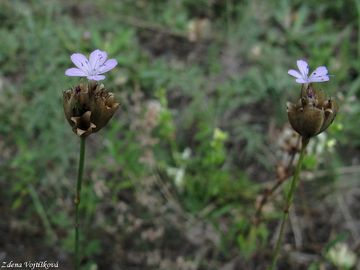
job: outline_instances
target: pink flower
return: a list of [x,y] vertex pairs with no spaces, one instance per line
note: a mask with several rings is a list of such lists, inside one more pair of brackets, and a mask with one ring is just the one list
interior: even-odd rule
[[321,66],[317,68],[311,73],[310,77],[308,77],[309,69],[308,63],[303,60],[299,60],[298,59],[297,64],[299,71],[291,69],[288,72],[288,74],[296,78],[296,82],[302,84],[307,83],[318,82],[322,82],[329,81],[329,77],[327,68],[325,66]]
[[111,70],[117,65],[117,61],[114,59],[107,59],[107,53],[99,50],[95,50],[90,54],[89,61],[83,54],[77,53],[71,54],[71,59],[74,64],[77,68],[70,68],[65,71],[65,75],[72,76],[87,77],[87,79],[97,81],[105,79],[105,76],[102,74]]

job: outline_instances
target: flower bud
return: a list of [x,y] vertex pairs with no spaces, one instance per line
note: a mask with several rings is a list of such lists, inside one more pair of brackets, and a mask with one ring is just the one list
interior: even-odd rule
[[288,102],[287,105],[288,118],[290,123],[294,130],[298,132],[303,138],[309,138],[317,135],[327,129],[333,121],[338,111],[338,106],[333,98],[326,98],[325,94],[322,90],[314,89],[312,84],[304,84],[301,93],[300,98],[296,104]]
[[67,120],[76,134],[81,137],[85,137],[98,131],[107,124],[119,106],[119,104],[115,100],[113,93],[109,92],[105,89],[103,84],[99,84],[96,82],[92,81],[87,84],[82,83],[73,88],[63,92],[63,102],[64,112]]

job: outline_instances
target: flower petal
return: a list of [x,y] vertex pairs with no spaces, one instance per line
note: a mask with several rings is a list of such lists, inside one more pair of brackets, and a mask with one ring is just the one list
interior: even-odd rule
[[117,61],[114,59],[110,59],[106,61],[103,65],[99,67],[98,72],[98,74],[101,74],[111,70],[112,69],[117,65]]
[[322,82],[329,81],[329,79],[330,79],[328,75],[325,75],[321,76],[314,76],[310,77],[308,81],[311,82]]
[[288,70],[288,74],[296,78],[302,78],[302,76],[298,71],[291,69],[292,70]]
[[307,80],[302,79],[304,78],[298,78],[297,77],[296,82],[302,84],[310,82]]
[[328,71],[326,67],[324,66],[320,66],[317,68],[311,73],[310,78],[312,77],[323,76],[328,74]]
[[102,65],[103,65],[107,58],[107,53],[103,51],[96,49],[98,50],[94,50],[90,55],[89,60],[91,67],[91,68],[96,70]]
[[297,63],[297,65],[304,79],[306,79],[308,75],[309,71],[309,67],[307,62],[303,60],[298,60]]
[[88,74],[90,69],[89,68],[89,62],[86,57],[82,54],[78,53],[75,53],[71,55],[71,59],[74,64],[80,69],[84,71],[84,72]]
[[95,75],[93,76],[87,76],[87,79],[92,80],[98,81],[101,80],[105,79],[105,76],[103,75]]
[[65,71],[65,75],[70,76],[87,76],[87,74],[82,70],[78,68],[70,68]]

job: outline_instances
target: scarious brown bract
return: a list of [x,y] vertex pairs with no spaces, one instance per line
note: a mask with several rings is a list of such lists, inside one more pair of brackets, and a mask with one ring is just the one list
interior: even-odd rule
[[120,105],[115,100],[113,93],[107,91],[103,84],[99,84],[95,81],[91,81],[87,84],[82,83],[75,87],[63,92],[63,102],[64,112],[67,120],[76,134],[81,137],[85,137],[98,131],[106,125]]

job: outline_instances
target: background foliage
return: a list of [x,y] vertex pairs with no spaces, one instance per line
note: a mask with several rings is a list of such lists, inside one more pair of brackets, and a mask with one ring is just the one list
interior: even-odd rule
[[120,62],[118,68],[109,73],[104,83],[118,98],[122,107],[106,128],[88,140],[82,204],[83,226],[84,269],[264,269],[269,262],[282,204],[283,192],[277,192],[264,207],[261,223],[255,224],[256,203],[263,189],[275,183],[277,168],[281,168],[288,157],[289,131],[286,116],[286,101],[296,99],[300,88],[286,72],[301,58],[308,59],[312,68],[325,64],[332,75],[330,82],[320,85],[337,98],[341,108],[336,120],[330,129],[309,147],[305,172],[290,219],[280,269],[351,269],[355,267],[359,246],[359,185],[360,107],[358,103],[360,80],[360,33],[359,1],[214,0],[210,1],[166,0],[79,1],[7,0],[0,2],[0,206],[1,212],[0,259],[4,261],[17,260],[58,260],[63,269],[71,269],[72,259],[75,178],[79,143],[66,122],[62,110],[62,91],[75,85],[79,79],[64,77],[64,70],[72,65],[68,56],[74,52],[88,53],[98,47]]

